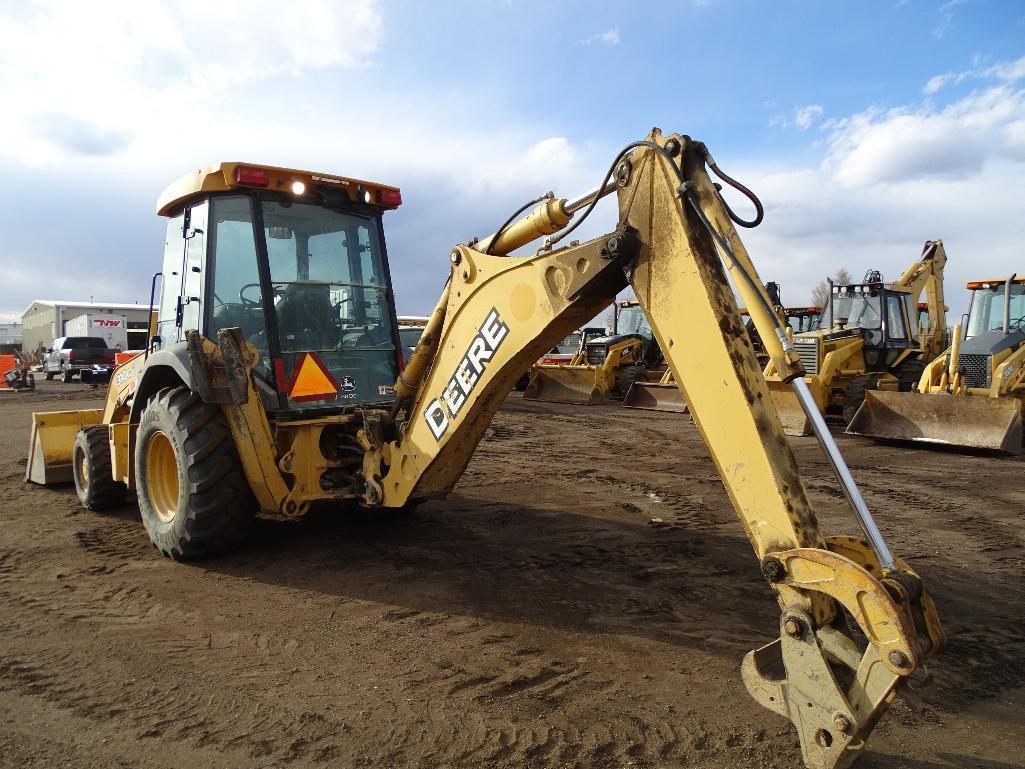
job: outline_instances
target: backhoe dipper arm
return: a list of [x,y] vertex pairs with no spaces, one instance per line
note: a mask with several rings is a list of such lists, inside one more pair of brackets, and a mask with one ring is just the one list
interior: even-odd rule
[[[366,447],[367,503],[394,506],[447,493],[459,478],[487,425],[524,368],[571,330],[592,317],[629,282],[645,312],[761,564],[762,571],[782,607],[780,638],[746,656],[742,670],[747,688],[762,705],[790,719],[799,733],[806,766],[827,769],[851,763],[901,680],[913,672],[924,656],[942,646],[942,633],[930,601],[916,575],[901,561],[886,569],[870,546],[854,538],[825,538],[820,531],[792,453],[777,416],[727,278],[728,269],[774,362],[787,380],[801,381],[802,371],[705,166],[714,164],[703,145],[679,134],[665,137],[655,129],[646,141],[633,144],[614,163],[620,223],[612,235],[523,258],[486,255],[466,245],[454,248],[450,282],[427,331],[419,369],[397,385],[406,418],[393,430],[369,422],[361,435]],[[862,633],[847,628],[852,618]],[[529,239],[501,249],[504,254]]]
[[946,347],[945,341],[946,325],[946,309],[943,286],[944,271],[947,258],[942,240],[934,240],[924,243],[921,259],[907,269],[893,285],[909,288],[916,303],[924,290],[926,297],[926,303],[929,315],[929,329],[921,334],[921,349],[927,353],[926,357],[931,360],[940,354]]

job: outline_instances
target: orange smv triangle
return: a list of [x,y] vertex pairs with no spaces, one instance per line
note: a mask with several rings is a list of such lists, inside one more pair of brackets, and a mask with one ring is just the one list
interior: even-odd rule
[[289,388],[289,396],[296,401],[333,400],[337,394],[339,386],[318,355],[312,352],[304,352],[296,365]]

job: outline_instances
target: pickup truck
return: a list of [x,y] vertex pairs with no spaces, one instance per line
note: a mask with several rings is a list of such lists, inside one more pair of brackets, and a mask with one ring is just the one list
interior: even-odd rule
[[83,383],[109,380],[115,364],[115,350],[108,348],[104,339],[95,337],[63,337],[54,340],[52,347],[48,349],[42,368],[46,380],[50,381],[59,374],[62,382],[70,382],[77,373]]

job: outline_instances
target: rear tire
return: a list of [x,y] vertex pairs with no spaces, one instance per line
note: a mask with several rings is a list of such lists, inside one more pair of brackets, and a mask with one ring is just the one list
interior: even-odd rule
[[123,504],[127,491],[125,484],[112,478],[111,454],[108,439],[109,429],[106,425],[95,425],[82,428],[77,435],[73,451],[73,475],[77,494],[82,506],[91,511],[101,511],[115,508]]
[[68,368],[66,364],[62,364],[60,373],[62,383],[69,383],[73,382],[74,372],[72,369]]
[[226,419],[220,406],[205,403],[187,387],[161,389],[148,403],[141,417],[136,439],[135,466],[139,506],[145,528],[152,542],[165,556],[178,560],[188,560],[221,554],[238,547],[248,536],[254,516],[255,505]]

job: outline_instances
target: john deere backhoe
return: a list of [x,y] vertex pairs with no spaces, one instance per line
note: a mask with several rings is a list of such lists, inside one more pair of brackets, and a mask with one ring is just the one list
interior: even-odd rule
[[[890,552],[811,397],[801,363],[775,315],[733,223],[742,223],[727,206],[708,173],[758,200],[719,168],[701,142],[656,130],[618,152],[599,188],[575,199],[541,198],[534,209],[481,241],[452,248],[448,280],[413,356],[400,374],[394,308],[381,226],[382,213],[400,203],[398,189],[337,176],[234,163],[208,167],[173,184],[159,201],[158,212],[170,218],[160,299],[159,337],[153,351],[117,368],[103,410],[35,414],[27,478],[45,483],[71,473],[84,506],[95,509],[115,504],[134,487],[149,536],[163,554],[189,559],[225,550],[240,539],[255,512],[293,518],[319,500],[350,500],[371,509],[395,508],[447,495],[457,483],[492,418],[523,369],[631,286],[676,379],[686,390],[690,409],[781,610],[777,639],[745,656],[741,675],[754,699],[796,726],[806,767],[845,767],[863,750],[870,731],[900,687],[945,641],[932,601],[914,570]],[[732,277],[782,377],[803,404],[866,538],[823,535],[743,325],[727,273]],[[619,219],[612,232],[587,242],[561,245],[602,196],[617,195]],[[532,256],[506,255],[544,235],[551,235]]]
[[[885,283],[878,271],[869,271],[861,284],[830,285],[830,301],[822,314],[817,331],[793,335],[793,343],[807,372],[805,379],[821,414],[842,416],[845,424],[851,420],[863,401],[867,390],[910,391],[917,383],[927,363],[946,347],[946,328],[943,281],[946,256],[942,241],[926,241],[921,257],[894,283]],[[812,425],[785,379],[770,360],[765,370],[773,400],[788,435],[806,435],[812,433]],[[924,329],[920,325],[918,301],[924,290],[927,298],[929,324]]]
[[1023,451],[1022,407],[1025,400],[1025,278],[1013,275],[1005,279],[968,281],[967,287],[971,295],[966,327],[955,325],[951,347],[928,364],[914,392],[870,392],[846,431],[855,434],[878,438],[989,449],[1019,454]]

